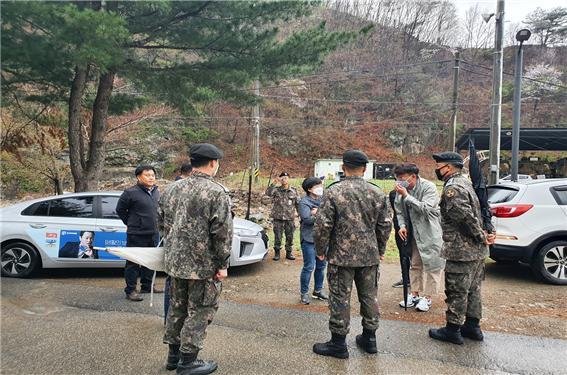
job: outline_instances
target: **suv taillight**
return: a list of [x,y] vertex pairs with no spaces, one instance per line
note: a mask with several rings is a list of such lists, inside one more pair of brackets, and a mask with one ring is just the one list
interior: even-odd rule
[[529,210],[534,206],[530,204],[511,204],[509,205],[504,205],[491,208],[491,212],[493,216],[500,218],[508,218],[517,217],[523,214]]

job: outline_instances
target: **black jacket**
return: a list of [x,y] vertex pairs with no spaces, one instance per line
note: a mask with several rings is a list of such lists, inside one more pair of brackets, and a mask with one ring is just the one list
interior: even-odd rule
[[138,184],[125,190],[122,194],[116,206],[116,211],[118,215],[127,227],[127,233],[137,235],[153,235],[157,233],[157,212],[159,197],[159,191],[156,185],[150,193],[146,188]]

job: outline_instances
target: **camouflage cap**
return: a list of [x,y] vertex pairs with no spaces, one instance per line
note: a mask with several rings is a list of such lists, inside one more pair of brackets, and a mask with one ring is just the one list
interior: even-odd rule
[[190,148],[189,152],[191,160],[217,160],[223,158],[223,152],[215,146],[211,144],[207,143],[201,143],[199,144],[193,144]]
[[356,150],[352,149],[354,150],[349,150],[344,153],[343,156],[343,163],[348,166],[356,167],[365,166],[370,161],[365,153],[359,150]]
[[464,163],[463,158],[460,154],[455,152],[447,151],[448,152],[444,152],[433,154],[432,156],[436,163],[446,163],[459,166],[462,167]]

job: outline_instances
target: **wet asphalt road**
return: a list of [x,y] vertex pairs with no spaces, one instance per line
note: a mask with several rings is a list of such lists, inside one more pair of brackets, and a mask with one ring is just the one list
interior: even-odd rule
[[[435,342],[427,337],[427,326],[421,324],[384,320],[378,333],[379,353],[374,356],[364,354],[355,347],[354,337],[360,329],[360,318],[352,319],[352,331],[348,338],[350,359],[342,360],[320,357],[311,352],[312,343],[328,339],[327,315],[302,311],[222,301],[217,317],[209,329],[202,357],[219,361],[218,374],[348,374],[385,373],[470,374],[503,373],[538,374],[566,374],[567,340],[561,340],[487,332],[483,344],[467,340],[463,346]],[[115,287],[93,286],[50,278],[25,280],[3,278],[1,286],[1,374],[174,374],[164,369],[166,346],[161,343],[163,331],[163,295],[155,295],[154,307],[150,307],[149,298],[139,303],[133,303],[124,299],[122,290]]]

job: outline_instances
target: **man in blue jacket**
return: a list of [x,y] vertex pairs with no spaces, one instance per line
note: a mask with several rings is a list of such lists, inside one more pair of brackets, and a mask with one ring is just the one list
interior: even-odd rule
[[[117,203],[116,212],[127,227],[127,247],[157,247],[158,236],[157,223],[157,210],[159,198],[159,191],[156,185],[155,170],[153,166],[147,165],[142,165],[136,168],[135,173],[137,180],[137,184],[125,190]],[[126,284],[125,291],[127,299],[131,301],[142,301],[143,299],[136,290],[138,277],[140,277],[141,293],[150,293],[151,289],[153,271],[147,268],[127,260],[124,273]],[[163,293],[160,289],[154,288],[154,293]]]

